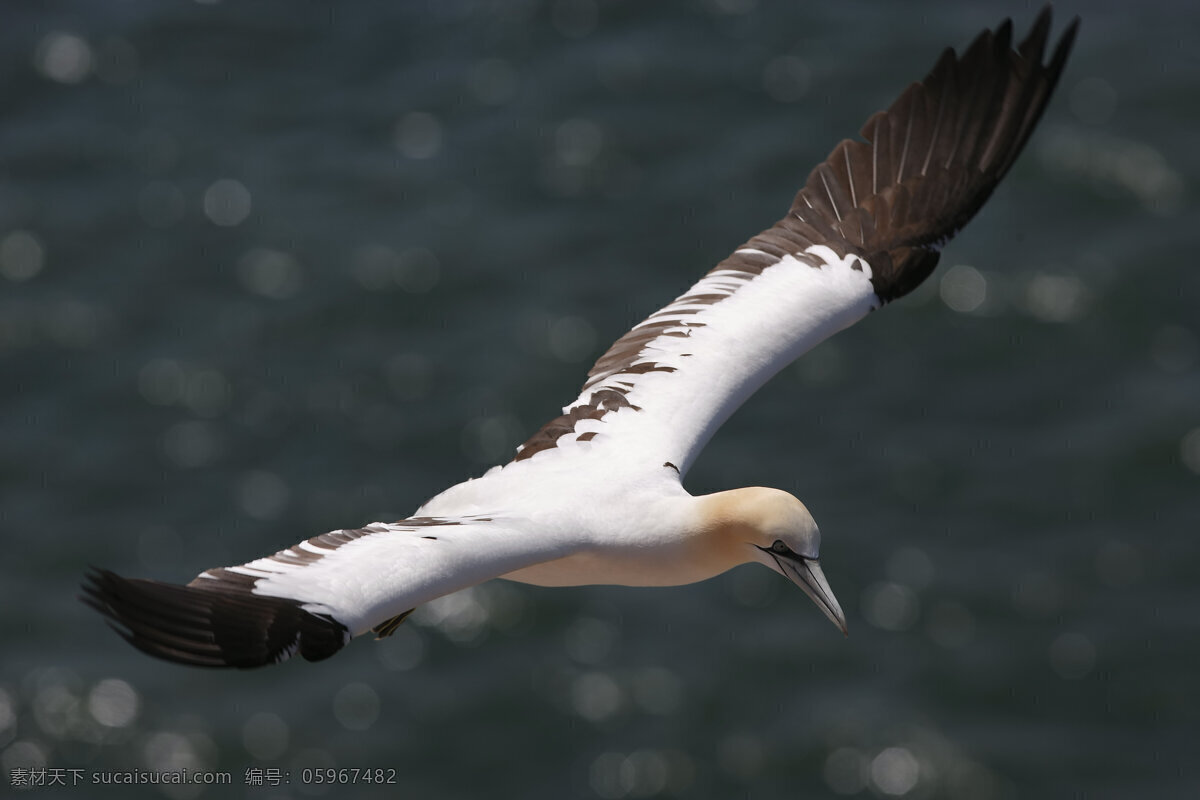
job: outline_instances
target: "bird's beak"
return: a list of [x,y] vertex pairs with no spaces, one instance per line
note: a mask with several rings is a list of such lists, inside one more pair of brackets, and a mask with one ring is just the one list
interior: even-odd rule
[[804,591],[818,606],[830,620],[847,636],[848,630],[844,614],[825,577],[817,559],[810,559],[798,556],[775,558],[784,574]]

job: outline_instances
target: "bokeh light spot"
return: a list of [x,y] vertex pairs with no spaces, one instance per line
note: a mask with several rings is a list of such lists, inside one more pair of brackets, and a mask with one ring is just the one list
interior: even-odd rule
[[211,184],[206,190],[203,197],[203,209],[206,216],[215,224],[222,227],[234,227],[245,221],[251,212],[252,204],[251,192],[240,182],[233,179],[220,179]]
[[36,236],[28,231],[16,230],[7,234],[0,242],[0,275],[13,282],[26,281],[36,276],[44,266],[44,248]]
[[255,248],[244,254],[237,264],[237,275],[243,286],[253,293],[273,299],[283,299],[293,296],[299,292],[303,285],[303,270],[292,254],[267,248]]
[[0,755],[0,766],[3,766],[6,776],[4,780],[8,780],[8,776],[14,769],[35,769],[47,767],[47,755],[44,747],[35,742],[26,740],[21,740],[12,743]]
[[622,785],[620,772],[624,758],[622,754],[614,752],[606,752],[595,758],[589,768],[589,782],[594,792],[603,800],[616,800],[625,796],[626,792]]
[[568,363],[577,363],[589,357],[592,353],[597,337],[595,329],[585,318],[577,316],[567,316],[558,319],[551,323],[549,331],[549,350],[558,360]]
[[239,507],[250,517],[263,521],[277,519],[287,507],[290,497],[290,491],[285,481],[278,475],[268,471],[256,470],[244,474],[238,481],[236,487],[236,496]]
[[621,709],[623,698],[622,691],[614,679],[606,673],[596,671],[582,674],[573,683],[571,693],[573,707],[580,716],[592,722],[602,722],[614,716]]
[[939,285],[939,293],[942,300],[950,309],[962,313],[971,313],[979,310],[987,298],[988,282],[984,275],[974,267],[966,265],[954,265],[942,275]]
[[380,661],[388,670],[403,671],[412,669],[419,665],[423,659],[426,648],[423,637],[413,625],[403,625],[390,636],[379,641],[375,647]]
[[[319,748],[305,748],[292,754],[290,762],[293,775],[302,775],[304,770],[336,770],[338,766],[336,759],[329,751]],[[333,793],[337,797],[344,797],[344,794],[336,791],[340,786],[329,782],[319,783],[315,782],[301,783],[298,788],[300,794],[310,796],[319,796]]]
[[596,664],[602,661],[612,650],[619,637],[619,631],[617,626],[607,621],[591,617],[581,617],[572,622],[566,630],[564,643],[567,654],[579,663],[588,664]]
[[835,749],[827,758],[824,765],[823,776],[827,785],[836,793],[846,795],[858,794],[867,786],[869,766],[866,756],[857,749],[849,747]]
[[204,466],[212,463],[220,454],[223,448],[216,427],[211,423],[199,420],[190,420],[174,424],[163,434],[162,447],[167,459],[179,467],[192,468]]
[[1023,301],[1023,308],[1033,317],[1043,322],[1062,323],[1073,321],[1083,313],[1086,296],[1086,291],[1082,281],[1072,276],[1057,275],[1038,273],[1031,277],[1026,286]]
[[353,682],[342,687],[333,698],[333,714],[340,724],[349,730],[361,731],[370,728],[378,718],[381,705],[379,695],[370,685],[360,682]]
[[920,774],[920,768],[917,760],[908,749],[901,747],[891,747],[882,751],[871,761],[870,774],[872,784],[885,794],[893,796],[901,796],[907,794],[916,787]]
[[473,587],[437,598],[417,608],[413,615],[413,620],[420,625],[435,627],[450,640],[459,644],[468,645],[475,644],[483,639],[489,619],[489,610],[482,600],[484,590],[480,587]]
[[635,703],[649,713],[664,716],[674,714],[681,706],[683,695],[683,684],[673,671],[661,667],[650,667],[639,671],[632,677],[631,692]]
[[1195,474],[1200,475],[1200,427],[1191,430],[1182,437],[1180,444],[1180,455],[1182,463]]
[[513,67],[506,60],[493,58],[480,61],[472,67],[469,78],[469,86],[480,102],[490,105],[499,105],[509,100],[516,92],[518,84],[518,76]]
[[803,60],[793,55],[783,55],[771,59],[766,65],[763,72],[763,87],[771,98],[779,102],[794,103],[801,99],[807,94],[811,80],[811,71]]
[[397,123],[395,131],[395,144],[405,157],[416,160],[428,159],[437,155],[442,148],[442,126],[439,120],[431,113],[420,111],[414,111],[407,114]]
[[279,715],[269,712],[258,712],[249,717],[243,725],[242,734],[243,743],[248,753],[254,758],[260,760],[271,760],[279,758],[286,752],[289,740],[289,726]]
[[163,731],[149,735],[143,747],[143,757],[146,765],[149,769],[161,772],[186,770],[195,771],[203,768],[204,763],[196,744],[190,737],[176,731]]
[[75,689],[63,683],[49,682],[37,690],[33,698],[32,706],[33,716],[39,728],[48,735],[56,739],[64,739],[71,735],[76,729],[81,721],[82,703]]
[[130,725],[136,717],[140,706],[139,696],[130,684],[121,679],[112,678],[102,680],[93,687],[88,696],[87,705],[89,713],[99,724],[112,728],[121,728]]
[[868,622],[882,629],[892,631],[901,631],[910,628],[916,620],[919,612],[919,601],[914,591],[906,586],[892,582],[881,582],[868,587],[863,593],[863,612]]
[[580,167],[591,164],[602,151],[604,139],[603,133],[598,125],[590,120],[582,118],[574,118],[561,123],[556,130],[554,141],[555,155],[560,162],[569,166]]
[[1052,668],[1062,679],[1075,680],[1085,677],[1092,669],[1095,663],[1096,655],[1096,648],[1084,634],[1069,631],[1058,636],[1050,646],[1049,655]]
[[54,31],[42,38],[35,50],[34,63],[39,72],[49,79],[66,84],[80,83],[92,70],[94,59],[92,48],[85,39],[73,33]]
[[643,749],[629,754],[623,761],[620,767],[620,777],[621,785],[627,795],[636,798],[652,797],[662,792],[666,788],[669,775],[669,769],[666,759],[655,750]]

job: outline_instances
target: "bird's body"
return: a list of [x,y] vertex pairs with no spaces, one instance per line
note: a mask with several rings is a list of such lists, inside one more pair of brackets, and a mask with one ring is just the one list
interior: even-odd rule
[[888,110],[873,115],[862,130],[867,142],[844,141],[812,173],[784,218],[737,249],[685,293],[622,336],[593,366],[578,398],[522,445],[511,462],[439,493],[406,520],[326,533],[246,564],[206,570],[185,587],[94,572],[84,599],[108,617],[132,644],[158,657],[195,665],[252,667],[283,660],[297,651],[309,659],[326,658],[359,633],[390,634],[414,606],[496,577],[546,586],[601,584],[664,586],[700,581],[754,560],[794,580],[844,632],[846,621],[819,567],[820,532],[804,504],[784,491],[754,487],[694,497],[681,484],[686,472],[719,426],[770,377],[820,342],[918,285],[934,269],[941,246],[975,214],[1016,158],[1041,114],[1065,63],[1076,28],[1072,25],[1043,65],[1050,22],[1048,9],[1014,51],[1009,23],[981,34],[960,59],[947,50],[924,82],[912,84]]

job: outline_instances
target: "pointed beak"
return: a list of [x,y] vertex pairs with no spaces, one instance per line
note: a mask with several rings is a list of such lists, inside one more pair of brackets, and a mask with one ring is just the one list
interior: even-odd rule
[[844,614],[823,573],[818,560],[796,556],[792,557],[777,557],[776,560],[785,575],[803,590],[818,606],[831,621],[847,636],[848,630]]

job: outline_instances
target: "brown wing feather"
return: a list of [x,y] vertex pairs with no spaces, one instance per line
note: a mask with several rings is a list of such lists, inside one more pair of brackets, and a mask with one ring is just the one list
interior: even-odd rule
[[[960,58],[947,48],[924,80],[909,85],[889,108],[871,115],[860,132],[865,141],[843,140],[809,175],[785,218],[749,240],[710,272],[729,276],[730,294],[788,255],[817,266],[823,261],[804,253],[813,245],[827,246],[842,258],[853,254],[870,266],[873,291],[885,303],[911,292],[935,269],[941,246],[975,215],[1018,156],[1043,111],[1060,76],[1077,33],[1078,17],[1065,29],[1048,64],[1042,63],[1051,24],[1050,6],[1043,8],[1026,39],[1013,50],[1011,20],[978,35]],[[685,336],[705,322],[685,321],[706,303],[720,302],[726,295],[693,294],[688,292],[616,341],[590,369],[582,397],[562,415],[549,422],[518,449],[518,462],[553,447],[583,419],[596,420],[630,403],[625,398],[632,384],[613,377],[673,369],[653,362],[653,344],[665,336]]]
[[[1011,20],[980,34],[960,58],[948,48],[923,81],[911,84],[888,109],[872,115],[860,131],[865,141],[844,140],[812,172],[794,200],[788,216],[742,246],[775,255],[796,254],[814,244],[828,245],[842,257],[853,252],[872,266],[874,291],[884,303],[909,293],[936,267],[941,246],[975,215],[1018,156],[1043,111],[1060,76],[1077,33],[1079,18],[1072,21],[1057,43],[1049,63],[1042,63],[1052,20],[1048,6],[1039,15],[1026,39],[1013,50]],[[735,253],[718,268],[739,268],[746,255]]]

